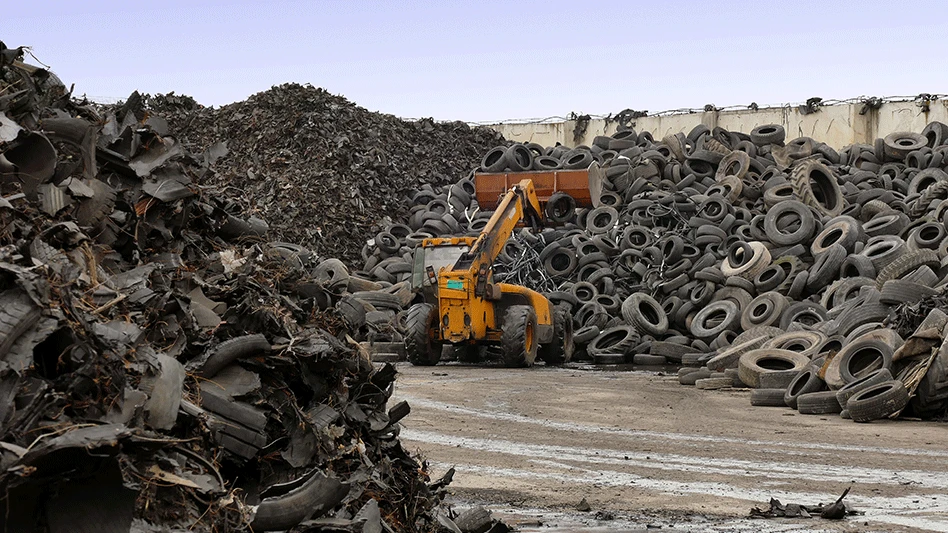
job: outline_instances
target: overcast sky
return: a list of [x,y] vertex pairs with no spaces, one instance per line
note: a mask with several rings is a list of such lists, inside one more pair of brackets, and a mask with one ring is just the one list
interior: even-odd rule
[[944,57],[948,27],[948,2],[736,1],[533,1],[332,2],[159,0],[143,2],[11,0],[3,3],[0,37],[9,47],[27,46],[80,95],[113,99],[124,98],[132,91],[189,94],[205,105],[225,105],[284,82],[312,83],[367,108],[406,117],[477,122],[566,115],[571,112],[606,114],[629,108],[654,112],[677,108],[801,102],[812,96],[838,98],[948,93],[948,71]]

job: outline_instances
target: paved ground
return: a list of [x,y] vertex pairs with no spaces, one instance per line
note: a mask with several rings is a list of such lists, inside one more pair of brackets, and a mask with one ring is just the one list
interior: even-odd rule
[[[747,390],[705,391],[678,385],[676,376],[650,372],[625,372],[572,368],[499,369],[455,364],[424,368],[400,363],[395,398],[408,400],[413,408],[401,435],[407,447],[421,451],[432,463],[435,476],[453,465],[459,471],[452,486],[458,501],[485,503],[530,531],[610,531],[662,526],[664,531],[948,531],[948,424],[916,421],[889,421],[859,424],[831,416],[804,416],[789,409],[750,407]],[[809,505],[832,501],[849,485],[854,485],[847,501],[866,514],[839,522],[823,520],[746,520],[751,507],[767,508],[770,498]],[[584,514],[575,509],[584,497],[593,511]]]

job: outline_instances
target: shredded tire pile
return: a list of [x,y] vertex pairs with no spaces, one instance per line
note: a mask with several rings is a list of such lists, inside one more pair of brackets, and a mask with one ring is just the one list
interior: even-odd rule
[[430,483],[425,466],[409,455],[398,440],[399,422],[410,411],[404,402],[388,408],[396,372],[391,365],[373,365],[349,334],[350,328],[333,304],[347,292],[344,284],[330,298],[304,264],[311,254],[289,244],[266,242],[267,224],[247,211],[228,188],[217,189],[197,184],[221,182],[213,167],[222,147],[195,154],[183,148],[166,122],[145,112],[134,97],[121,108],[104,111],[72,98],[54,74],[22,63],[22,49],[8,49],[0,43],[0,208],[0,507],[0,531],[111,531],[435,531],[452,522],[435,510],[452,475]]
[[483,152],[502,141],[501,135],[486,127],[471,127],[462,122],[440,123],[429,119],[406,121],[391,115],[371,112],[325,90],[297,84],[284,84],[221,108],[201,108],[188,98],[161,96],[145,100],[154,112],[168,118],[184,143],[199,152],[225,139],[230,153],[218,162],[215,174],[205,183],[231,188],[241,196],[241,206],[270,222],[272,238],[306,246],[322,256],[337,257],[350,264],[359,259],[364,243],[372,237],[384,216],[396,219],[403,215],[409,195],[425,184],[438,186],[451,183],[475,170]]

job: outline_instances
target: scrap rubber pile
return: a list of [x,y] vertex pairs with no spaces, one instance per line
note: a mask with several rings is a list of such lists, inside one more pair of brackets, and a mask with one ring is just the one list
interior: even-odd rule
[[373,228],[382,216],[399,219],[409,196],[423,184],[450,184],[475,169],[483,151],[497,144],[503,137],[487,127],[471,127],[462,122],[440,123],[427,119],[409,122],[390,115],[370,112],[324,90],[296,84],[285,84],[255,95],[244,101],[217,109],[201,108],[187,97],[161,96],[147,100],[154,110],[171,121],[185,145],[201,151],[225,139],[230,153],[218,162],[212,184],[231,187],[242,195],[241,205],[270,222],[272,238],[307,246],[320,255],[340,258],[350,265],[359,258],[360,247],[379,230]]
[[[560,194],[550,200],[545,216],[558,227],[520,230],[508,242],[495,267],[495,281],[515,282],[545,292],[553,303],[566,307],[573,316],[578,357],[589,356],[595,363],[681,364],[680,382],[702,388],[751,387],[753,404],[791,406],[805,413],[841,413],[861,422],[907,412],[924,417],[942,416],[948,404],[948,344],[943,345],[947,317],[941,310],[948,271],[948,143],[948,126],[933,121],[920,133],[896,132],[870,145],[850,145],[840,151],[811,138],[786,139],[781,125],[760,126],[748,134],[701,127],[657,140],[626,126],[610,137],[596,137],[592,145],[573,148],[517,144],[493,148],[482,158],[482,172],[508,172],[582,169],[601,164],[605,181],[601,207],[577,210],[573,199]],[[363,268],[377,274],[408,270],[410,248],[426,237],[477,233],[486,223],[492,206],[477,206],[473,182],[466,179],[450,187],[418,191],[407,224],[396,224],[377,236]]]
[[219,146],[200,155],[186,152],[163,120],[147,115],[133,97],[124,107],[104,112],[72,98],[54,74],[21,63],[22,50],[0,47],[0,503],[0,531],[265,531],[430,531],[449,527],[451,520],[435,509],[451,476],[431,483],[424,468],[398,442],[399,420],[409,412],[405,403],[387,407],[396,373],[391,365],[373,366],[347,333],[355,334],[334,306],[348,287],[319,282],[298,246],[265,242],[266,223],[245,214],[226,192],[196,185],[214,181],[213,161],[221,155]]

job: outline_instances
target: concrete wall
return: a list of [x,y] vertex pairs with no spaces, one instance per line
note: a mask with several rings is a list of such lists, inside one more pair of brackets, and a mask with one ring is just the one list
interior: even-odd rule
[[[899,131],[919,132],[931,121],[948,122],[948,101],[934,101],[927,113],[915,102],[889,102],[860,116],[861,104],[843,104],[821,107],[818,112],[805,115],[796,107],[764,108],[757,110],[736,110],[713,112],[700,112],[675,115],[638,118],[631,123],[638,132],[649,131],[657,141],[666,135],[681,132],[687,133],[699,123],[712,128],[720,126],[728,130],[748,133],[756,126],[767,124],[782,124],[787,132],[787,140],[806,135],[838,149],[854,143],[872,144],[875,139]],[[552,146],[558,142],[564,145],[590,144],[596,135],[612,135],[616,131],[617,123],[608,123],[603,119],[591,119],[585,134],[577,142],[572,134],[577,122],[569,121],[553,123],[504,123],[490,126],[510,140],[521,142],[535,142],[544,146]]]

